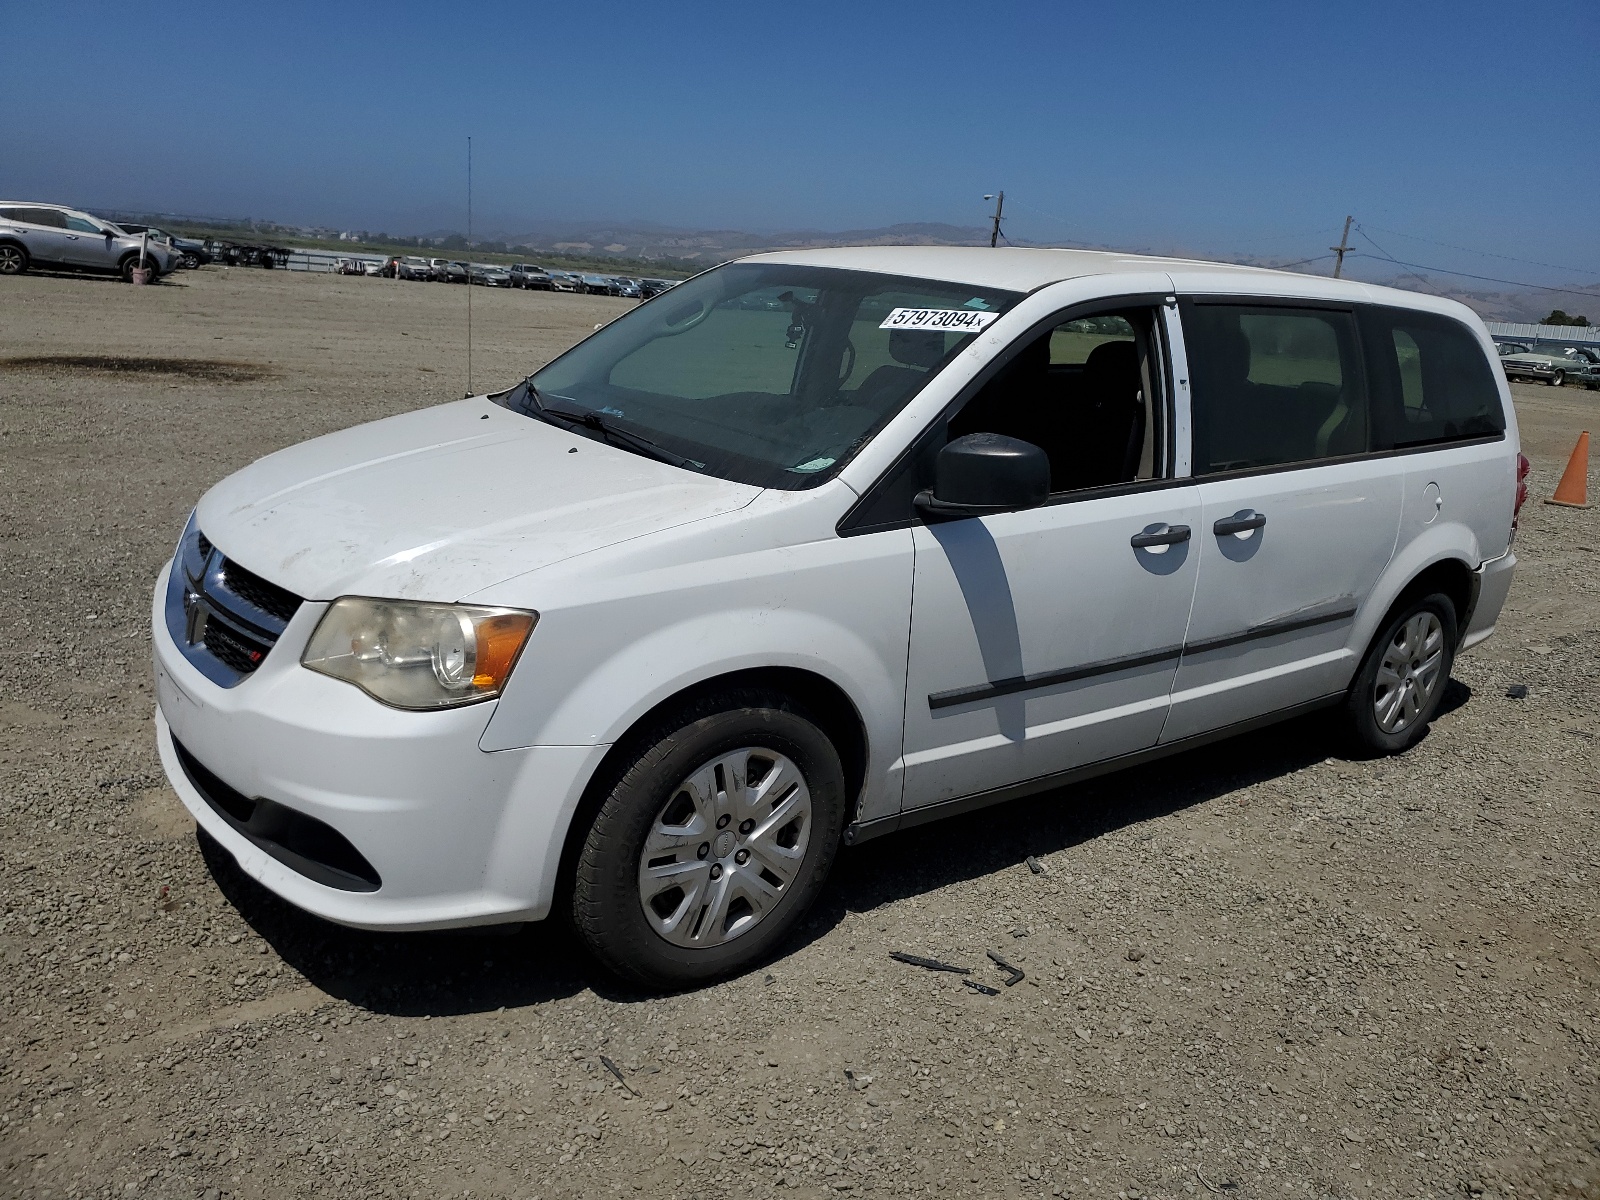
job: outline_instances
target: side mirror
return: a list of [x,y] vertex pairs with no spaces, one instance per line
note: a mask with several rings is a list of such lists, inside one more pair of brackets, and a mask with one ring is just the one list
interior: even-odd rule
[[935,486],[918,494],[915,503],[917,510],[926,515],[965,517],[1027,509],[1044,503],[1050,492],[1050,470],[1048,457],[1040,447],[1026,441],[992,433],[974,433],[953,440],[940,450],[935,461]]

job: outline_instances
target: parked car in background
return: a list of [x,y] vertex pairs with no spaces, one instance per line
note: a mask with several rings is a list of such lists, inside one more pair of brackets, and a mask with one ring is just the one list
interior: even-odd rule
[[469,282],[478,285],[496,287],[510,287],[512,282],[510,272],[498,264],[471,264],[469,271]]
[[370,261],[365,264],[365,274],[378,277],[393,278],[397,275],[399,260],[396,256],[380,261]]
[[579,276],[572,272],[558,271],[551,271],[552,290],[557,292],[576,293],[584,290]]
[[428,260],[432,279],[436,282],[448,282],[448,274],[449,260],[442,258],[431,258]]
[[365,273],[364,263],[358,259],[346,257],[337,260],[334,269],[335,273],[342,275],[361,275]]
[[428,259],[415,256],[407,256],[400,259],[398,270],[399,278],[406,280],[428,281],[432,279],[432,268]]
[[615,293],[615,284],[610,278],[596,274],[584,274],[580,276],[581,284],[581,290],[589,294],[595,294],[610,295]]
[[207,247],[207,243],[201,240],[173,237],[172,246],[180,255],[182,264],[186,269],[197,269],[212,262],[212,256]]
[[1585,348],[1568,347],[1560,348],[1546,347],[1502,356],[1499,361],[1508,379],[1539,380],[1554,386],[1563,386],[1569,379],[1588,384],[1592,378],[1600,377],[1600,354]]
[[[0,275],[17,275],[34,267],[117,274],[129,282],[139,264],[144,239],[87,213],[57,205],[20,202],[0,201]],[[178,255],[168,242],[151,239],[144,252],[146,265],[154,271],[153,279],[169,273],[177,266]]]
[[615,287],[614,294],[626,298],[642,298],[642,291],[639,281],[629,278],[619,277],[613,280]]
[[641,298],[648,299],[669,289],[677,282],[658,279],[642,279],[640,283]]
[[453,260],[446,263],[443,276],[445,282],[463,284],[468,282],[469,267],[467,263]]
[[553,285],[551,275],[543,268],[533,264],[514,263],[510,269],[511,283],[515,287],[538,290],[551,290]]
[[1514,354],[1527,353],[1533,348],[1530,344],[1506,341],[1496,341],[1497,354],[1502,358],[1508,355]]

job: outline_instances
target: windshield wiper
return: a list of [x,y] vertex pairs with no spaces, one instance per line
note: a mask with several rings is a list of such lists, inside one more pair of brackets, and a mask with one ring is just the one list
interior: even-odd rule
[[528,415],[535,415],[547,420],[553,419],[595,431],[610,442],[640,454],[684,469],[703,470],[705,464],[677,454],[649,439],[621,428],[606,419],[602,413],[594,410],[579,412],[550,406],[544,402],[534,385],[528,380],[524,384],[528,405],[533,411]]

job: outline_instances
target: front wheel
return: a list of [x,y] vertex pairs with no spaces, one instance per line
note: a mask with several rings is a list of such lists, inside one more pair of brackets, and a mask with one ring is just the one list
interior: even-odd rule
[[1446,595],[1435,593],[1402,606],[1389,619],[1374,640],[1350,688],[1345,706],[1348,725],[1359,750],[1386,756],[1404,751],[1421,739],[1440,704],[1451,671],[1457,640],[1457,618],[1454,604]]
[[198,269],[201,264],[197,255],[190,253],[183,254],[183,266],[187,269]]
[[785,696],[739,691],[698,703],[674,713],[641,738],[637,755],[611,787],[588,830],[576,863],[572,903],[573,925],[598,959],[619,975],[650,987],[682,987],[744,970],[771,953],[811,905],[827,877],[839,844],[846,806],[845,778],[837,750],[809,716]]
[[29,257],[26,250],[21,246],[11,243],[0,244],[0,275],[19,275],[27,271],[29,264]]
[[1550,382],[1551,386],[1560,387],[1564,385],[1566,377],[1565,372],[1561,370],[1555,370],[1550,378]]

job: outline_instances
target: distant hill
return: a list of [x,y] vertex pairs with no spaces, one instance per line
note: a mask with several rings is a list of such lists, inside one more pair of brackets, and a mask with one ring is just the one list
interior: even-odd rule
[[633,258],[664,257],[698,265],[710,265],[730,257],[772,250],[848,245],[982,245],[988,241],[988,230],[935,223],[908,223],[879,228],[835,231],[801,230],[760,233],[732,230],[698,230],[645,224],[551,223],[514,233],[488,235],[506,244],[554,253],[607,254]]

